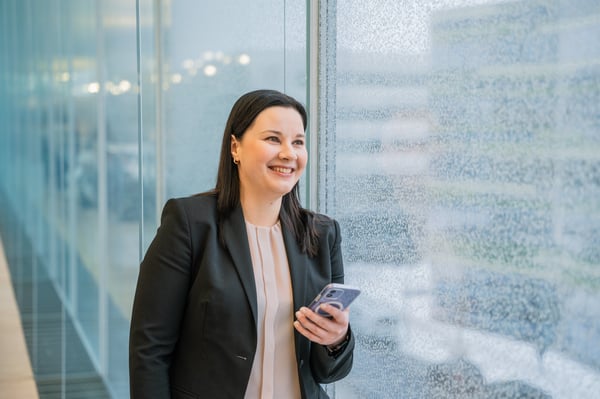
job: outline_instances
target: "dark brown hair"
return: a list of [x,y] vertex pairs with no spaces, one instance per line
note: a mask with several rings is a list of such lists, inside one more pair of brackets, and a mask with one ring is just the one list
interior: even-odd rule
[[[275,90],[255,90],[242,95],[234,104],[228,118],[223,135],[216,185],[214,191],[217,196],[217,206],[220,222],[229,216],[234,209],[240,205],[240,182],[237,166],[233,162],[231,151],[231,136],[241,139],[244,134],[261,112],[269,107],[278,106],[293,108],[300,114],[305,131],[307,124],[307,114],[303,105],[290,96]],[[318,238],[314,220],[313,213],[301,207],[299,199],[299,188],[297,183],[290,192],[283,196],[280,214],[280,220],[284,228],[292,231],[302,251],[311,256],[316,256],[318,249]]]

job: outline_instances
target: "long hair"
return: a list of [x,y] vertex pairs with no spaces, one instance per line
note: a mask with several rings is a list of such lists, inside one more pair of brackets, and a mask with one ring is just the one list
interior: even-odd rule
[[[300,114],[305,131],[307,124],[307,114],[303,105],[292,97],[275,90],[255,90],[242,95],[234,104],[229,115],[223,134],[220,157],[215,188],[213,192],[217,195],[217,211],[219,215],[219,224],[230,215],[232,211],[240,205],[240,181],[237,166],[233,162],[231,151],[231,135],[240,141],[244,134],[261,112],[269,107],[278,106],[293,108]],[[299,189],[297,182],[290,192],[283,196],[280,214],[281,225],[294,233],[295,238],[303,252],[311,256],[316,256],[318,249],[318,237],[314,221],[313,213],[301,207],[299,199]]]

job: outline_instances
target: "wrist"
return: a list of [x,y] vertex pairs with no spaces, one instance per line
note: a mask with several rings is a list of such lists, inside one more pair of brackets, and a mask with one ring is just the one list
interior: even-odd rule
[[350,339],[350,332],[349,329],[343,339],[339,342],[334,344],[328,345],[326,347],[328,354],[335,357],[344,351],[344,350],[348,344]]
[[330,349],[333,350],[338,347],[344,344],[348,339],[348,333],[346,333],[341,339],[335,342],[325,346]]

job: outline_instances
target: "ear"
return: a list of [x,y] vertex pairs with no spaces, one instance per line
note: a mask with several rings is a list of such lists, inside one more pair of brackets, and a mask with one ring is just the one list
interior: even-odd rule
[[234,135],[231,135],[231,149],[230,147],[231,154],[233,159],[236,159],[238,154],[239,143],[238,141]]

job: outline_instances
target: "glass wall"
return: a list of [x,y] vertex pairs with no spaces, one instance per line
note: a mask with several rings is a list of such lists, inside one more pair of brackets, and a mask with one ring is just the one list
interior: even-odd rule
[[200,2],[189,0],[6,0],[0,3],[0,225],[40,396],[128,398],[127,353],[128,326],[139,261],[155,232],[165,199],[209,190],[214,184],[220,136],[233,101],[244,91],[265,87],[286,91],[311,108],[311,162],[305,183],[308,205],[341,221],[347,282],[363,289],[350,315],[357,341],[354,370],[344,381],[326,387],[332,398],[593,398],[600,389],[600,136],[600,6],[593,0],[494,1],[480,0],[299,2],[280,0]]
[[344,234],[347,280],[365,290],[353,308],[351,320],[358,338],[355,366],[350,377],[336,385],[338,398],[594,398],[600,388],[600,149],[600,25],[600,7],[597,1],[370,1],[339,0],[333,14],[321,23],[338,27],[326,40],[335,42],[336,56],[327,59],[336,76],[327,78],[330,93],[335,93],[335,111],[322,115],[335,130],[327,139],[328,184],[319,188],[326,211],[340,220]]
[[130,314],[140,258],[156,230],[160,211],[167,197],[189,195],[214,187],[217,158],[226,117],[235,99],[244,91],[265,87],[286,91],[304,101],[306,96],[306,18],[304,3],[266,0],[259,3],[131,0],[12,0],[0,2],[0,108],[2,124],[0,134],[0,229],[6,250],[22,316],[33,367],[41,397],[128,397],[127,350]]

